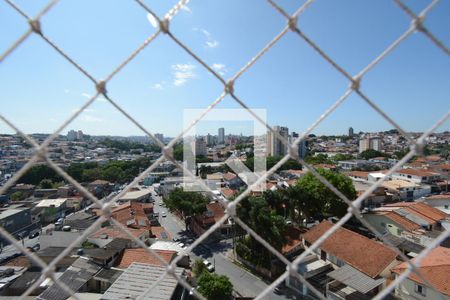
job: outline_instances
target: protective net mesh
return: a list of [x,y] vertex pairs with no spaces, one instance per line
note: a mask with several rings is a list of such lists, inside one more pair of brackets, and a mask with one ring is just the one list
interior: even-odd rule
[[[127,228],[111,216],[111,206],[134,186],[163,162],[170,161],[185,172],[183,176],[196,177],[173,157],[173,148],[193,126],[199,122],[228,95],[252,115],[285,144],[289,151],[280,161],[232,201],[222,200],[225,209],[225,215],[184,250],[184,254],[188,254],[230,218],[231,218],[277,258],[286,265],[286,271],[255,298],[260,300],[289,276],[297,277],[318,299],[325,299],[324,295],[313,286],[297,271],[300,263],[353,216],[357,219],[409,264],[408,270],[400,275],[377,294],[373,299],[382,299],[391,293],[394,288],[414,271],[425,283],[426,281],[417,270],[421,260],[427,256],[431,250],[448,237],[450,231],[444,231],[412,261],[362,218],[360,208],[362,202],[383,183],[386,178],[400,168],[415,155],[421,155],[427,137],[449,118],[450,111],[445,113],[431,128],[416,139],[400,127],[396,121],[390,117],[370,98],[360,89],[360,82],[372,68],[385,58],[399,45],[415,32],[419,32],[427,37],[429,41],[449,56],[449,48],[424,26],[424,19],[439,1],[433,1],[417,15],[407,6],[399,0],[393,0],[411,19],[411,26],[372,61],[358,73],[353,76],[335,61],[298,27],[297,21],[299,17],[314,1],[307,1],[291,15],[274,1],[268,0],[275,13],[286,20],[286,26],[233,76],[228,80],[207,64],[182,41],[172,33],[169,26],[172,20],[188,1],[180,1],[163,17],[156,15],[151,8],[141,0],[130,1],[130,5],[137,5],[154,17],[158,24],[158,29],[139,46],[103,80],[98,80],[48,37],[42,29],[41,24],[46,13],[55,7],[59,1],[52,1],[33,18],[10,0],[3,0],[9,5],[29,24],[29,29],[0,56],[0,63],[16,54],[16,49],[33,34],[41,38],[51,48],[91,81],[95,86],[97,93],[92,97],[40,145],[31,137],[23,132],[10,120],[0,113],[0,118],[10,127],[26,140],[34,149],[34,155],[7,183],[0,188],[0,194],[4,194],[12,186],[37,162],[43,161],[100,208],[102,216],[86,230],[52,261],[48,265],[36,255],[23,247],[21,243],[4,229],[0,227],[0,234],[38,266],[42,268],[42,276],[23,293],[22,298],[26,297],[48,277],[68,294],[77,299],[76,293],[55,277],[55,266],[81,242],[85,240],[103,222],[108,221],[124,232],[141,247],[156,257],[166,268],[165,273],[157,280],[149,284],[146,295],[151,298],[152,290],[168,275],[172,276],[188,290],[192,290],[190,284],[176,272],[176,266],[183,255],[179,256],[169,263],[132,234]],[[106,91],[109,81],[156,39],[170,39],[215,77],[223,86],[224,90],[204,111],[201,116],[169,143],[165,145],[120,106]],[[312,124],[291,144],[256,115],[234,91],[234,83],[264,55],[270,55],[270,49],[280,41],[289,31],[293,32],[327,62],[348,80],[348,87],[343,95],[338,99]],[[122,114],[155,142],[162,150],[162,156],[111,200],[107,202],[98,199],[47,156],[49,146],[63,130],[96,100],[99,96],[103,96]],[[356,199],[351,201],[307,163],[297,155],[297,147],[318,125],[338,108],[352,94],[356,94],[377,112],[406,138],[410,146],[410,152],[396,163],[383,178],[378,181]],[[245,197],[249,196],[252,188],[266,181],[268,177],[279,169],[289,159],[296,159],[310,170],[312,174],[348,205],[348,212],[325,233],[292,262],[287,259],[236,215],[236,207]],[[205,298],[194,289],[195,296],[203,300]],[[203,185],[204,189],[213,194],[207,185]]]

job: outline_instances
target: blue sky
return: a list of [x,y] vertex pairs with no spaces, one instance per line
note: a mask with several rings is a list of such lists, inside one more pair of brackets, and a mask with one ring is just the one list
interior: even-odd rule
[[[109,96],[151,132],[174,136],[183,129],[183,109],[205,108],[224,90],[220,82],[166,36],[161,35],[108,83]],[[267,120],[272,125],[288,126],[291,131],[302,132],[345,92],[348,81],[294,33],[289,32],[235,83],[235,93],[250,107],[267,109]],[[27,133],[53,131],[95,92],[93,84],[37,36],[32,36],[0,64],[1,113]],[[365,76],[361,86],[362,90],[407,131],[424,131],[450,109],[450,59],[421,33],[415,33]],[[226,78],[230,78],[285,27],[285,19],[265,1],[247,0],[205,1],[193,0],[173,18],[170,28],[174,35]],[[148,21],[146,12],[133,1],[63,1],[42,18],[42,27],[47,36],[97,79],[104,78],[155,30]],[[356,74],[378,55],[408,28],[411,19],[392,1],[317,0],[299,18],[299,27],[331,57],[351,74]],[[317,134],[344,134],[351,125],[356,132],[385,130],[393,128],[357,95],[353,95],[313,132]],[[62,132],[78,128],[89,134],[128,135],[142,135],[141,131],[104,100],[99,99]],[[4,2],[0,0],[0,54],[28,29],[26,21]],[[450,46],[450,1],[441,1],[429,14],[424,25],[446,44]],[[176,1],[155,0],[146,2],[159,16],[163,16]],[[16,1],[30,15],[34,15],[45,5],[46,1]],[[289,14],[294,12],[304,1],[277,1]],[[417,0],[405,2],[417,13],[430,1]],[[218,108],[240,108],[232,98],[226,97]],[[0,122],[0,133],[12,133],[11,129]],[[450,130],[448,121],[438,131]]]

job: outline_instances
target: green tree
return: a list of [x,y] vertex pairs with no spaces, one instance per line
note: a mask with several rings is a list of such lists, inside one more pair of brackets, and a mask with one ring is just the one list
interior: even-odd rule
[[49,189],[53,188],[53,182],[49,179],[44,179],[39,183],[39,187],[42,189]]
[[20,183],[25,183],[29,184],[38,185],[42,180],[47,179],[51,180],[52,181],[61,181],[62,179],[56,172],[55,170],[50,167],[46,165],[37,165],[30,168],[18,181]]
[[372,149],[369,149],[364,151],[359,154],[360,157],[367,160],[373,158],[378,157],[382,157],[382,156],[386,157],[386,154],[383,153]]
[[[299,191],[302,195],[303,199],[308,199],[306,203],[305,203],[308,209],[306,211],[312,216],[316,213],[323,213],[339,217],[342,217],[347,211],[348,205],[342,200],[311,173],[309,172],[298,181]],[[319,168],[318,173],[322,176],[349,199],[352,200],[356,199],[357,193],[350,178],[346,175]]]
[[320,153],[318,154],[313,156],[313,155],[306,156],[304,160],[305,160],[306,163],[313,164],[331,164],[334,162],[330,160],[326,154]]
[[180,188],[176,188],[171,191],[167,198],[164,200],[168,208],[173,211],[173,210],[178,211],[181,215],[186,224],[186,229],[188,226],[188,221],[189,217],[196,215],[203,214],[206,210],[206,206],[209,202],[209,200],[201,194],[196,192],[187,192]]
[[10,197],[12,201],[18,201],[23,200],[24,196],[23,192],[18,191],[16,192],[12,193]]
[[198,279],[198,287],[199,285],[198,291],[209,300],[226,300],[231,298],[233,289],[233,286],[228,277],[223,275],[211,274],[207,272],[203,272]]
[[342,161],[351,160],[355,158],[354,156],[350,154],[345,154],[339,153],[337,154],[331,158],[334,162]]
[[199,278],[201,274],[206,271],[207,273],[207,269],[205,265],[202,260],[196,259],[198,260],[195,260],[192,266],[192,271],[195,277]]

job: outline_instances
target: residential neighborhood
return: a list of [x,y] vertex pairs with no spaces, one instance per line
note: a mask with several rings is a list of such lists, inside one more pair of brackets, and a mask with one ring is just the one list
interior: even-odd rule
[[[182,160],[183,143],[175,146],[174,161],[161,162],[132,186],[127,186],[160,157],[162,153],[156,144],[144,139],[88,136],[77,130],[56,138],[48,156],[88,192],[108,207],[109,214],[90,197],[45,163],[39,161],[11,186],[9,181],[34,153],[18,135],[2,135],[0,140],[1,184],[8,185],[1,197],[0,220],[3,230],[19,241],[20,249],[11,244],[8,237],[0,235],[0,297],[7,300],[25,293],[31,299],[71,299],[72,295],[58,283],[65,285],[80,299],[192,299],[199,295],[212,299],[253,299],[286,272],[286,263],[295,264],[296,269],[266,295],[264,299],[317,299],[319,294],[328,299],[371,299],[402,275],[424,250],[432,247],[415,272],[411,273],[389,293],[388,299],[450,299],[450,238],[450,193],[448,148],[450,133],[433,134],[428,141],[426,153],[416,156],[394,171],[389,171],[407,152],[407,144],[397,132],[351,134],[335,137],[310,135],[299,148],[298,159],[290,159],[266,179],[263,190],[252,190],[245,198],[239,197],[248,187],[245,174],[236,173],[225,162],[231,156],[253,169],[253,137],[225,134],[225,128],[220,128],[217,135],[198,136],[189,147],[198,153],[195,178],[188,177],[175,162]],[[363,195],[359,218],[353,216],[315,248],[308,249],[347,214],[348,205],[317,179],[310,168],[321,175],[352,201]],[[276,164],[288,150],[272,136],[267,139],[267,168]],[[42,276],[42,267],[23,252],[28,251],[45,263],[53,265],[56,282]],[[275,126],[275,130],[292,142],[299,135],[285,127]],[[196,180],[203,180],[209,191],[186,191]],[[229,215],[227,204],[239,200],[234,218]],[[256,236],[268,242],[273,249],[267,249]],[[444,234],[448,236],[436,245],[436,240]],[[45,135],[34,135],[36,139],[46,139]],[[161,141],[168,143],[171,139],[161,136]],[[168,274],[167,265],[174,266]],[[378,188],[371,187],[381,181]]]

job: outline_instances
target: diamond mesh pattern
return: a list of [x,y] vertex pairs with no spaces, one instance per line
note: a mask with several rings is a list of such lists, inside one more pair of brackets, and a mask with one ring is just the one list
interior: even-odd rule
[[[0,56],[0,62],[15,54],[15,50],[32,34],[36,34],[76,69],[93,82],[97,91],[90,99],[40,145],[0,113],[0,119],[26,140],[35,150],[34,156],[4,185],[0,189],[0,194],[4,193],[38,161],[44,161],[66,180],[74,186],[101,209],[102,216],[78,238],[48,265],[33,253],[28,251],[12,236],[1,227],[0,234],[32,261],[43,269],[41,278],[28,288],[21,298],[27,297],[45,278],[50,278],[65,291],[77,299],[76,295],[64,284],[56,280],[54,271],[57,263],[74,248],[76,244],[89,236],[94,230],[96,226],[108,220],[123,231],[140,246],[154,255],[166,266],[166,273],[148,287],[147,295],[168,274],[176,278],[179,283],[190,291],[191,287],[187,281],[175,273],[175,267],[182,254],[169,264],[141,241],[132,235],[127,228],[111,217],[111,205],[128,191],[161,163],[170,160],[183,170],[186,177],[196,177],[181,164],[175,160],[172,153],[174,145],[211,110],[216,107],[228,94],[288,147],[288,154],[233,201],[222,200],[222,204],[227,208],[223,218],[217,222],[184,251],[186,254],[190,252],[231,217],[246,231],[286,265],[286,271],[267,288],[260,293],[256,299],[261,299],[289,276],[294,276],[302,282],[320,299],[326,299],[297,272],[298,265],[349,219],[354,216],[409,264],[408,269],[373,298],[380,299],[386,296],[413,271],[426,282],[417,269],[421,261],[432,249],[449,236],[450,232],[445,231],[412,262],[361,217],[359,206],[385,179],[380,180],[356,199],[351,201],[323,177],[312,167],[295,154],[298,144],[303,140],[325,119],[353,93],[357,95],[392,125],[406,138],[410,145],[410,152],[394,166],[386,175],[392,174],[416,154],[420,154],[427,137],[450,117],[450,110],[416,140],[405,131],[360,88],[360,82],[371,69],[385,58],[414,32],[419,32],[425,35],[431,42],[448,56],[450,52],[447,46],[443,43],[424,26],[424,19],[439,1],[433,0],[418,16],[400,0],[393,0],[411,19],[410,27],[364,68],[357,74],[353,76],[335,61],[298,27],[297,22],[298,18],[315,0],[308,0],[291,15],[289,14],[273,0],[268,0],[274,11],[286,20],[286,26],[273,39],[230,79],[226,80],[208,65],[182,41],[171,32],[169,26],[171,21],[188,1],[181,0],[161,19],[141,0],[135,0],[136,4],[154,17],[159,24],[159,28],[140,45],[103,80],[96,79],[89,72],[49,38],[41,29],[41,22],[46,13],[57,5],[58,0],[50,1],[35,17],[31,17],[11,0],[3,0],[29,23],[29,29]],[[151,43],[156,39],[169,38],[221,82],[225,90],[205,109],[203,114],[166,146],[122,108],[118,103],[111,98],[107,91],[108,82]],[[235,82],[263,56],[290,31],[294,33],[348,80],[349,86],[343,95],[333,104],[291,144],[255,114],[235,92],[233,87]],[[162,156],[110,201],[105,203],[98,199],[71,177],[47,156],[48,147],[66,127],[96,100],[100,96],[106,98],[112,105],[162,148]],[[305,166],[324,184],[349,206],[347,214],[342,218],[328,231],[292,262],[288,260],[240,219],[236,216],[236,205],[250,193],[252,187],[263,182],[290,158],[296,159]],[[203,300],[205,298],[194,290],[195,296]],[[203,188],[212,194],[211,190],[203,184]]]

